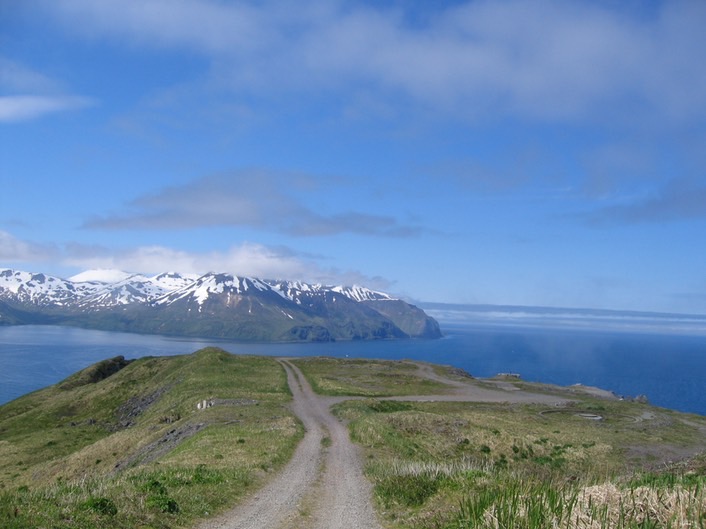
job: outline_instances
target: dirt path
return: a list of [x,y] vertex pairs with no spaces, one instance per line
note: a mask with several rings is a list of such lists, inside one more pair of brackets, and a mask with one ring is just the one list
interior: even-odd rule
[[291,461],[277,477],[243,504],[216,519],[206,521],[198,529],[381,529],[372,508],[370,483],[362,475],[362,463],[357,449],[350,441],[347,428],[330,413],[328,403],[316,395],[297,367],[285,360],[280,360],[287,373],[289,385],[293,395],[292,409],[304,424],[306,432]]
[[[567,403],[568,399],[560,397],[527,391],[521,389],[509,382],[484,380],[482,385],[477,379],[456,380],[437,374],[429,364],[410,362],[418,367],[417,376],[445,384],[453,389],[446,394],[438,395],[389,397],[382,400],[417,401],[440,401],[506,403],[521,403],[525,404],[536,403],[554,406]],[[495,387],[486,387],[490,384]]]
[[[325,397],[315,394],[299,369],[287,359],[279,359],[287,373],[288,383],[293,395],[292,409],[304,425],[306,433],[288,465],[267,485],[239,506],[219,517],[202,523],[198,529],[381,529],[371,504],[371,486],[363,475],[363,466],[358,448],[350,441],[347,428],[332,415],[329,409],[333,403],[350,399],[346,397]],[[417,401],[530,402],[554,405],[566,401],[556,397],[523,391],[513,386],[492,388],[483,387],[472,380],[459,381],[440,376],[425,364],[418,364],[420,376],[446,384],[452,389],[447,395],[392,397],[388,399]]]

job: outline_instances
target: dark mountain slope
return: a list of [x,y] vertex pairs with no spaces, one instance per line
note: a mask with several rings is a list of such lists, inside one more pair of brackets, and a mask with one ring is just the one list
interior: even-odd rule
[[209,337],[248,341],[315,341],[435,338],[441,337],[438,323],[416,307],[382,293],[359,287],[327,286],[285,281],[270,281],[213,272],[194,279],[169,272],[151,278],[141,275],[127,275],[114,283],[88,282],[74,282],[49,276],[11,270],[0,270],[0,325],[49,324],[70,325],[95,329],[195,337]]

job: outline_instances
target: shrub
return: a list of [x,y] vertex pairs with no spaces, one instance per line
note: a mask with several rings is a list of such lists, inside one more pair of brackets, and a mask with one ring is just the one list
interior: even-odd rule
[[389,401],[371,400],[366,402],[367,407],[372,411],[379,413],[390,413],[408,410],[411,409],[411,405],[407,403],[398,401]]
[[168,496],[164,495],[154,495],[147,498],[146,503],[149,507],[157,509],[164,513],[177,514],[180,510],[178,503],[172,498]]
[[420,506],[439,489],[440,481],[439,477],[423,474],[415,475],[406,475],[390,476],[380,481],[375,488],[376,492],[387,505],[394,503],[398,503],[408,507]]
[[158,480],[154,478],[148,480],[144,487],[144,491],[158,495],[166,495],[167,491],[165,486]]
[[112,516],[116,515],[118,511],[116,506],[113,501],[108,498],[99,497],[97,498],[91,498],[85,502],[84,506],[88,509],[102,515],[107,515]]

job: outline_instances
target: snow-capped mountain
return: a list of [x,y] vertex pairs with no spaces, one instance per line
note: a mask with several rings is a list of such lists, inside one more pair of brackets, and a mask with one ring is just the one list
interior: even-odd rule
[[32,273],[7,269],[0,269],[0,299],[26,304],[35,305],[40,307],[47,306],[61,306],[73,304],[79,299],[92,294],[100,287],[94,283],[84,283],[76,284],[70,281],[40,273]]
[[197,280],[199,276],[196,274],[182,274],[175,272],[165,272],[151,278],[151,279],[155,284],[167,291],[175,290],[181,288],[190,284]]
[[123,279],[113,283],[105,283],[95,293],[80,300],[79,305],[87,310],[94,310],[100,308],[111,307],[136,303],[150,303],[164,295],[189,285],[195,281],[198,276],[190,275],[185,276],[172,272],[150,277],[139,274],[129,275]]
[[299,304],[313,297],[318,296],[326,292],[335,292],[355,301],[390,300],[395,299],[386,294],[371,290],[364,287],[356,286],[351,287],[343,286],[326,286],[319,284],[309,284],[297,281],[266,280],[266,283],[276,292],[284,298]]
[[153,300],[154,305],[170,305],[181,300],[191,301],[200,306],[213,297],[231,299],[245,293],[249,290],[255,289],[261,291],[270,291],[270,286],[258,279],[234,276],[227,274],[218,274],[210,273],[196,279]]
[[41,306],[59,306],[81,308],[87,310],[95,310],[117,306],[149,302],[167,293],[192,283],[198,277],[193,275],[181,275],[173,272],[160,274],[153,277],[110,270],[92,270],[77,275],[68,280],[40,273],[32,273],[7,269],[0,269],[0,299],[10,302]]
[[266,341],[317,340],[422,337],[440,337],[438,324],[418,308],[383,293],[360,287],[314,285],[296,281],[266,280],[220,273],[209,273],[199,277],[171,272],[148,276],[110,270],[84,272],[67,280],[51,276],[0,268],[0,324],[35,323],[53,323],[114,330]]
[[142,302],[147,302],[154,298],[168,291],[164,286],[148,277],[138,274],[134,274],[114,283],[104,283],[99,286],[94,294],[85,297],[79,300],[79,305],[88,310],[119,305],[125,305]]

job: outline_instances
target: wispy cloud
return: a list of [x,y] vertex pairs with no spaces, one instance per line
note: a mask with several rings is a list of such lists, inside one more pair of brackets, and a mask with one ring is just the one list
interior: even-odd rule
[[586,216],[589,222],[595,225],[627,224],[689,220],[706,220],[706,186],[702,183],[698,184],[682,180],[676,180],[668,183],[655,192],[647,196],[635,199],[629,202],[605,207],[591,213]]
[[[412,237],[421,234],[421,228],[403,224],[393,217],[356,211],[320,213],[306,205],[306,200],[297,195],[297,180],[301,176],[264,170],[241,170],[234,173],[205,177],[181,186],[169,187],[158,193],[137,198],[129,206],[129,212],[88,219],[83,227],[97,229],[182,229],[217,226],[242,226],[303,237],[336,235],[343,233],[390,237]],[[323,195],[324,191],[316,190],[309,193]],[[312,179],[307,186],[316,186]]]
[[27,262],[46,261],[57,257],[59,251],[54,245],[40,244],[19,239],[6,231],[0,230],[0,260],[11,263],[14,262]]
[[[593,117],[606,104],[629,115],[637,108],[650,110],[661,118],[688,119],[706,114],[706,71],[700,67],[702,49],[706,48],[706,5],[702,2],[664,2],[654,8],[622,6],[609,8],[602,4],[587,2],[474,1],[428,9],[425,17],[411,21],[405,8],[311,0],[295,3],[273,0],[258,3],[242,2],[139,0],[69,0],[61,2],[39,1],[39,5],[56,14],[74,31],[99,37],[109,36],[137,46],[190,49],[210,58],[215,79],[258,96],[286,91],[319,95],[322,90],[374,93],[381,99],[410,102],[472,118],[499,114],[551,120]],[[640,9],[638,16],[626,16],[621,10]]]
[[4,92],[43,92],[56,91],[61,89],[60,84],[55,80],[22,64],[0,55],[0,89]]
[[118,250],[77,245],[72,245],[67,251],[63,264],[82,270],[98,268],[123,270],[148,274],[154,274],[167,271],[177,271],[183,273],[203,274],[209,272],[224,272],[239,275],[271,279],[286,279],[328,284],[362,284],[371,288],[388,289],[393,282],[380,277],[370,277],[352,270],[343,270],[322,266],[320,258],[296,252],[286,247],[271,247],[260,244],[245,242],[222,251],[198,252],[189,252],[159,245],[143,246]]
[[157,273],[165,271],[178,271],[184,273],[202,274],[211,271],[236,273],[244,275],[269,276],[273,273],[277,278],[282,273],[302,273],[306,266],[294,253],[284,250],[273,250],[261,245],[245,243],[222,252],[217,251],[201,253],[179,250],[159,245],[153,245],[117,250],[96,247],[84,248],[80,245],[71,245],[66,260],[66,264],[82,269],[103,268],[112,268],[141,273]]
[[95,101],[89,98],[74,96],[47,96],[25,95],[19,95],[15,96],[0,96],[0,122],[19,122],[38,118],[48,114],[71,110],[75,110],[94,105]]
[[586,149],[581,156],[581,164],[585,177],[581,187],[583,194],[594,199],[602,200],[628,193],[632,190],[643,188],[647,186],[652,187],[664,178],[659,163],[659,146],[655,145],[650,149],[643,143],[623,140],[605,144],[597,147]]
[[297,280],[326,284],[362,285],[381,290],[389,290],[394,282],[379,276],[371,277],[354,270],[344,270],[326,265],[327,257],[299,252],[284,246],[270,246],[249,242],[233,245],[225,249],[202,252],[181,250],[158,244],[116,248],[98,244],[68,243],[61,247],[54,245],[43,245],[20,239],[8,232],[0,230],[0,266],[15,265],[29,270],[53,273],[57,268],[63,271],[69,270],[73,273],[90,269],[117,269],[134,273],[155,274],[168,271],[197,274],[212,272],[222,272],[261,278]]
[[19,63],[0,56],[0,101],[0,123],[20,122],[35,119],[48,114],[84,108],[96,104],[95,100],[87,97],[65,94],[60,82],[52,79]]

